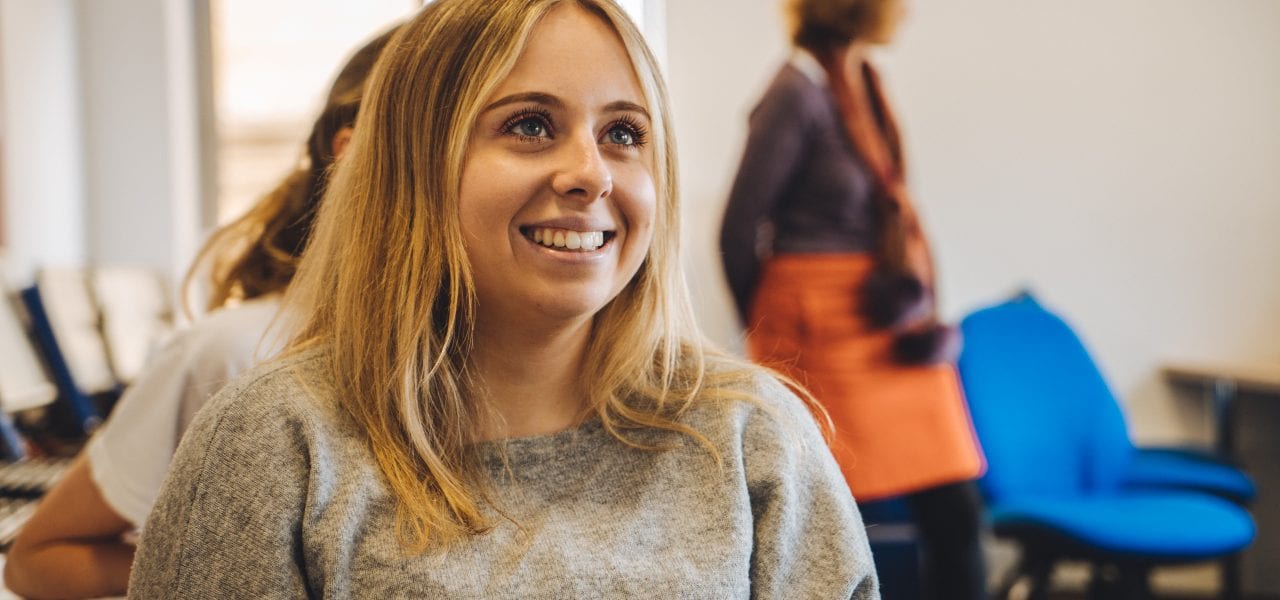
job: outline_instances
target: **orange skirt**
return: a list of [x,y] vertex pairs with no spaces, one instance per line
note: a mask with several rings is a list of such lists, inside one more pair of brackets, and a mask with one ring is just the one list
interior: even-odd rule
[[836,426],[831,447],[853,493],[861,500],[875,500],[978,477],[986,468],[953,365],[903,366],[890,359],[891,333],[868,326],[858,309],[860,287],[874,266],[868,254],[783,254],[766,262],[751,309],[752,328],[746,338],[751,359],[788,375],[807,388],[828,411]]

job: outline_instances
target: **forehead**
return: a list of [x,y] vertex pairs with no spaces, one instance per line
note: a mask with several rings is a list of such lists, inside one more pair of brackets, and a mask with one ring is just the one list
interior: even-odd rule
[[619,36],[603,18],[572,2],[565,2],[552,9],[535,25],[524,48],[511,71],[495,91],[494,98],[500,98],[509,94],[534,91],[552,94],[570,103],[578,102],[590,107],[620,100],[627,100],[643,106],[645,102],[633,65]]

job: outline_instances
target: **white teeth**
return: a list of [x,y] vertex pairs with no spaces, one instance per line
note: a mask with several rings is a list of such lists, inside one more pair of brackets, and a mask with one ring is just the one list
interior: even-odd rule
[[579,235],[581,239],[580,246],[583,251],[593,251],[604,245],[604,232],[600,231],[596,231],[594,232],[585,232]]
[[535,228],[529,232],[529,236],[534,242],[547,247],[579,251],[593,251],[604,245],[604,231],[593,231],[583,232],[560,229],[546,228]]

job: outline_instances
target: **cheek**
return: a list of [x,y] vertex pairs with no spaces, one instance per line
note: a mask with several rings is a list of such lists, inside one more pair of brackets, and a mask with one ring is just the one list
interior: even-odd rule
[[619,207],[628,225],[628,236],[633,237],[646,248],[653,235],[657,214],[656,189],[651,175],[646,171],[625,174],[620,182],[628,192],[619,202]]
[[656,192],[651,178],[646,174],[641,183],[620,207],[627,219],[627,243],[621,257],[620,274],[625,277],[620,283],[624,286],[619,291],[634,284],[646,260],[650,258],[654,244],[662,242],[655,240],[656,230],[659,220]]
[[521,196],[520,170],[481,152],[471,157],[464,169],[460,186],[459,211],[463,233],[469,239],[492,236],[495,230],[505,229],[508,224]]
[[459,188],[458,209],[461,228],[465,238],[471,238],[476,233],[474,229],[476,224],[482,221],[476,213],[483,208],[480,199],[491,195],[488,187],[491,182],[479,175],[487,170],[484,160],[469,151],[463,170]]

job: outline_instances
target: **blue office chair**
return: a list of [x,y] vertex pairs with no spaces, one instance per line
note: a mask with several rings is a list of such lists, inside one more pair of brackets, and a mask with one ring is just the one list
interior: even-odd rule
[[[1231,557],[1248,545],[1256,534],[1252,518],[1238,503],[1226,499],[1242,477],[1247,485],[1233,490],[1251,498],[1253,487],[1246,477],[1231,475],[1229,467],[1174,452],[1143,453],[1133,447],[1120,407],[1084,346],[1065,322],[1046,310],[1027,293],[1015,299],[971,314],[961,323],[966,345],[958,363],[975,427],[987,457],[988,471],[979,484],[986,496],[994,534],[1017,541],[1023,553],[1020,565],[1000,586],[1004,597],[1020,579],[1031,578],[1031,598],[1043,598],[1054,563],[1061,559],[1085,560],[1094,564],[1091,596],[1145,597],[1151,567]],[[1220,487],[1215,495],[1198,490]]]

